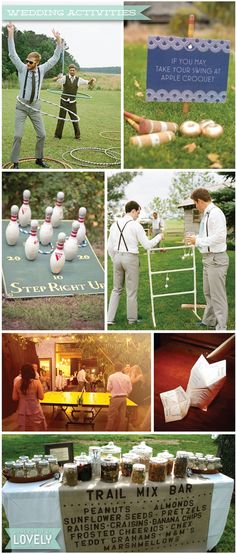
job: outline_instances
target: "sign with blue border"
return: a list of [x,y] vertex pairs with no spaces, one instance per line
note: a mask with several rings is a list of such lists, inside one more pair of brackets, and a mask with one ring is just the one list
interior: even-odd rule
[[146,101],[173,102],[192,102],[221,103],[226,101],[227,91],[228,70],[230,47],[230,42],[226,40],[216,40],[167,36],[148,36],[148,43],[147,72],[147,80]]

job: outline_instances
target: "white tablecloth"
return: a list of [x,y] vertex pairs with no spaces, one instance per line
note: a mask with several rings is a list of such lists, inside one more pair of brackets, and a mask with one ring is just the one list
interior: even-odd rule
[[[27,484],[17,484],[6,482],[2,492],[3,503],[9,523],[9,527],[49,527],[62,528],[59,497],[59,485],[56,481],[49,487],[40,487],[40,482]],[[234,483],[232,479],[222,474],[217,474],[207,476],[214,485],[213,492],[207,546],[207,550],[211,550],[219,541],[226,525]],[[65,551],[63,532],[62,530],[57,537],[57,541],[61,548],[61,552]],[[127,486],[127,479],[119,480],[119,485]],[[108,485],[100,482],[99,487],[101,488]],[[88,488],[89,483],[85,483],[80,485]]]

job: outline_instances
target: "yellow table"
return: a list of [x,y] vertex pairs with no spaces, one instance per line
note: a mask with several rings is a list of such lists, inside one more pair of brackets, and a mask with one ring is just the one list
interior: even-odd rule
[[[54,392],[51,392],[46,392],[43,400],[40,401],[42,405],[49,405],[53,407],[53,415],[55,407],[60,407],[65,414],[68,420],[66,424],[66,427],[71,424],[81,424],[80,417],[81,413],[83,412],[85,416],[83,423],[91,425],[94,431],[94,422],[97,416],[103,408],[109,408],[111,394],[107,392],[63,392],[58,391]],[[134,408],[138,405],[127,398],[127,406],[128,428],[129,426],[129,416],[130,408]],[[67,413],[68,408],[73,408],[70,414]]]

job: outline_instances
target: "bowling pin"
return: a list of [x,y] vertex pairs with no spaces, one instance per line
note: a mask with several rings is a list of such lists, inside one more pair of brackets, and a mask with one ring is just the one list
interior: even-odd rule
[[31,219],[31,209],[29,205],[29,201],[31,194],[29,190],[24,190],[23,193],[23,202],[21,207],[20,208],[18,217],[20,226],[22,227],[26,227],[30,225]]
[[40,243],[45,246],[46,246],[52,241],[53,235],[53,227],[51,221],[52,214],[53,212],[53,208],[51,207],[47,207],[45,211],[45,220],[41,226],[40,228],[39,237]]
[[66,237],[65,233],[59,233],[58,236],[57,246],[51,255],[50,260],[50,266],[52,273],[57,274],[61,271],[64,266],[65,262],[64,245]]
[[38,221],[36,220],[32,220],[31,223],[31,229],[30,234],[25,243],[25,255],[27,259],[32,261],[33,260],[37,257],[39,249],[39,243],[37,235]]
[[55,206],[54,206],[51,220],[52,226],[55,228],[59,226],[63,218],[63,209],[62,205],[64,200],[64,193],[60,191],[60,192],[57,193],[57,197]]
[[17,220],[17,218],[19,210],[18,206],[14,205],[11,208],[11,215],[10,220],[6,228],[6,240],[9,246],[10,245],[15,245],[19,236],[19,226]]
[[73,221],[72,226],[72,230],[70,236],[66,242],[65,243],[64,248],[65,258],[68,262],[72,260],[76,257],[78,250],[77,233],[80,225],[78,221]]
[[77,233],[77,241],[79,245],[85,240],[86,232],[86,228],[84,223],[87,211],[87,210],[85,207],[81,207],[79,210],[78,219],[79,225],[79,229]]

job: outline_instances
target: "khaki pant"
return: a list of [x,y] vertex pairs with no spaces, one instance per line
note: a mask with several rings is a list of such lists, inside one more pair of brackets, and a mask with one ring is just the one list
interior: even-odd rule
[[26,118],[29,117],[34,127],[36,134],[37,139],[35,149],[35,155],[36,159],[43,159],[43,151],[46,135],[44,124],[41,114],[31,109],[30,106],[40,110],[40,103],[41,102],[37,101],[31,104],[25,100],[25,107],[18,102],[17,101],[16,107],[15,118],[15,122],[14,139],[11,156],[11,160],[13,163],[17,163],[19,159],[20,155],[20,150],[21,144]]
[[215,327],[218,330],[222,330],[227,329],[228,307],[226,289],[226,279],[229,262],[228,256],[226,252],[216,253],[203,254],[203,289],[206,302],[206,306],[202,320],[206,325]]
[[110,298],[107,317],[109,322],[114,320],[119,303],[120,298],[125,282],[127,301],[127,319],[130,321],[135,321],[138,317],[138,306],[137,299],[139,279],[139,258],[138,254],[116,252],[113,261],[113,289]]
[[106,429],[106,431],[127,431],[127,420],[126,413],[127,409],[126,404],[126,396],[118,396],[116,397],[111,397],[110,402],[108,413],[108,419]]

